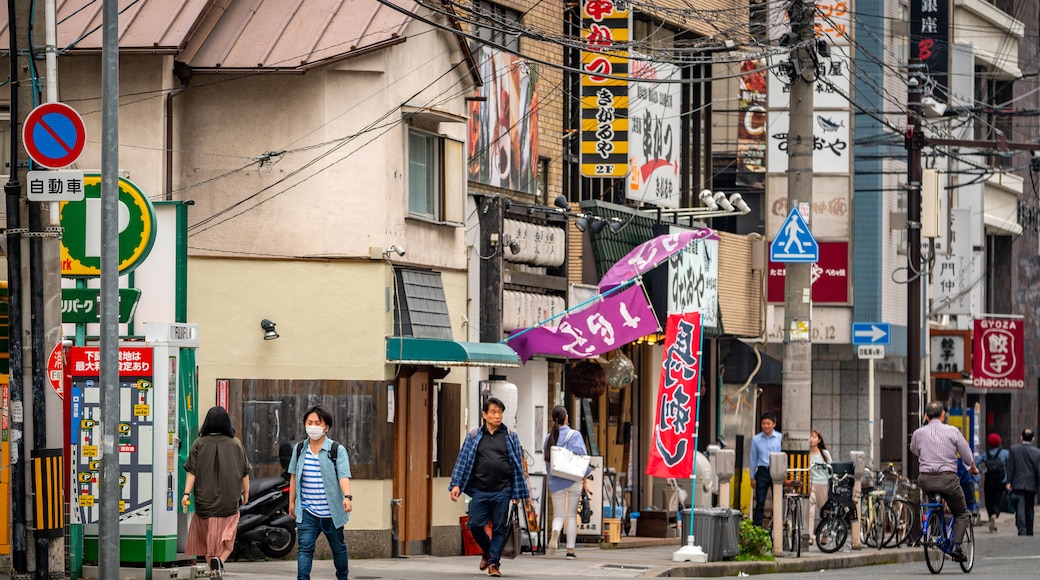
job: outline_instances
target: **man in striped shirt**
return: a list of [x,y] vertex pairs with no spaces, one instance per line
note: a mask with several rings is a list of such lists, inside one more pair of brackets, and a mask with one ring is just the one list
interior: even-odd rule
[[969,520],[966,501],[957,472],[958,455],[970,469],[971,475],[978,475],[979,471],[972,459],[973,455],[962,433],[955,427],[944,424],[946,414],[942,402],[933,401],[926,404],[925,411],[928,423],[913,432],[909,449],[919,458],[919,475],[918,484],[923,493],[938,493],[944,498],[955,519],[953,527],[953,538],[954,547],[951,557],[959,562],[966,560],[961,545]]

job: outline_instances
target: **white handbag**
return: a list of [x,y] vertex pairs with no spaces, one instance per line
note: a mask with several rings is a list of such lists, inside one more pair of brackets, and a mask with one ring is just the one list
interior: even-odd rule
[[[588,470],[591,459],[589,455],[582,455],[576,454],[565,447],[559,446],[550,446],[550,473],[554,476],[574,481],[581,481],[585,476]],[[563,443],[566,444],[573,432],[571,429]]]

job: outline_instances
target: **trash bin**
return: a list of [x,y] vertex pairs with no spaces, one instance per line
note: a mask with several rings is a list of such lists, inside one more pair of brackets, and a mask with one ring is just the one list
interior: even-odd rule
[[[740,516],[741,512],[727,508],[713,508],[697,508],[694,517],[694,530],[695,544],[699,546],[707,556],[708,561],[718,561],[724,558],[736,556],[739,552],[739,518],[734,518],[733,511]],[[688,523],[691,510],[687,509],[682,512],[682,519]],[[688,528],[684,527],[680,537],[686,537],[688,533]]]

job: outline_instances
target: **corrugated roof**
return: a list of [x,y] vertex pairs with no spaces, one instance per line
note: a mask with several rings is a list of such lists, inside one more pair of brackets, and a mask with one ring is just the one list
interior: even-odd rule
[[[386,7],[377,0],[120,0],[119,35],[120,50],[143,50],[178,54],[178,60],[197,70],[304,70],[318,64],[358,54],[362,51],[403,41],[402,33],[410,18],[401,12]],[[57,45],[60,50],[100,50],[102,41],[102,0],[57,0]],[[0,48],[7,48],[7,11],[0,15]],[[417,7],[411,0],[396,0],[398,5],[410,12]],[[37,23],[38,39],[43,37],[42,24]]]
[[[150,51],[169,52],[179,52],[215,0],[119,0],[119,43],[122,50],[146,49]],[[57,0],[56,10],[57,32],[57,46],[59,50],[100,50],[102,43],[102,0]],[[0,16],[0,47],[6,50],[9,46],[8,33],[8,15],[5,10]],[[35,40],[38,45],[43,43],[44,31],[42,22],[37,22]]]
[[[377,0],[220,0],[201,25],[206,34],[200,34],[187,46],[181,59],[193,69],[291,69],[307,69],[319,63],[346,57],[361,50],[401,41],[403,29],[410,20],[408,16],[386,7]],[[409,0],[401,0],[398,4],[412,11],[416,5]]]

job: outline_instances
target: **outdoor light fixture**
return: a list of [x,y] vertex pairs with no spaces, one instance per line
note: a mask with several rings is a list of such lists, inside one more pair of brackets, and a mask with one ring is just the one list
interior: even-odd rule
[[569,201],[565,195],[561,194],[555,198],[554,202],[554,206],[563,210],[569,211],[570,209]]
[[609,222],[609,228],[611,232],[616,234],[620,232],[628,223],[615,219],[614,219]]
[[274,322],[268,319],[262,319],[260,323],[261,328],[265,331],[264,334],[264,340],[271,340],[279,338],[279,334],[276,332],[275,327],[276,326]]
[[392,244],[386,251],[386,254],[393,252],[397,254],[398,256],[402,257],[406,254],[406,250],[401,246],[396,244]]
[[735,209],[727,198],[725,193],[721,192],[716,192],[713,197],[715,202],[720,209],[724,211],[731,212]]
[[608,222],[600,219],[601,220],[596,220],[592,222],[590,228],[592,233],[597,234],[603,231],[603,230],[608,224]]
[[713,193],[709,190],[705,189],[700,192],[699,197],[701,203],[711,210],[714,211],[718,210],[719,208],[713,196]]
[[575,228],[580,232],[584,232],[590,227],[590,222],[588,218],[583,216],[575,221],[574,224]]

